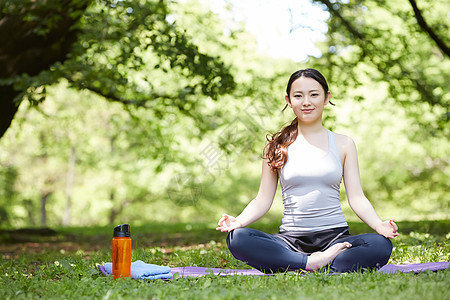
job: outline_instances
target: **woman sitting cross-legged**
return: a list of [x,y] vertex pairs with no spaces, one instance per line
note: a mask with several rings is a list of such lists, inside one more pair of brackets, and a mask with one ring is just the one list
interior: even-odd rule
[[[330,92],[326,81],[321,73],[313,69],[303,69],[292,74],[287,85],[285,100],[296,116],[290,124],[269,138],[264,152],[261,181],[258,194],[246,207],[237,218],[224,213],[218,223],[217,231],[228,232],[227,244],[234,257],[264,272],[273,272],[291,270],[315,270],[326,266],[336,272],[348,272],[378,268],[386,264],[390,257],[392,250],[391,238],[398,236],[398,228],[393,220],[381,221],[363,192],[360,179],[356,147],[351,137],[331,132],[322,126],[322,113],[325,105],[330,104]],[[274,198],[278,182],[281,184],[284,208],[284,214],[279,233],[269,234],[246,227],[259,219],[269,211]],[[340,205],[340,185],[343,178],[349,204],[358,217],[377,232],[353,236],[349,234],[348,226]]]

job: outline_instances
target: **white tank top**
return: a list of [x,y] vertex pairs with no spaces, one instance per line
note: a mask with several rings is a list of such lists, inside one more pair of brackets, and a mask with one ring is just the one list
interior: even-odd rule
[[300,232],[314,232],[334,228],[348,226],[340,205],[340,186],[343,174],[342,165],[340,155],[335,142],[334,134],[328,130],[328,150],[326,154],[319,154],[321,151],[314,150],[313,146],[306,142],[303,137],[297,139],[287,148],[288,156],[288,160],[281,170],[279,179],[282,190],[284,209],[284,216],[280,228],[280,232],[291,231]]

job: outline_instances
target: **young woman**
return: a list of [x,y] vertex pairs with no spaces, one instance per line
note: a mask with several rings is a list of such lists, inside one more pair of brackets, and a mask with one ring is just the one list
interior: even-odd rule
[[[228,233],[227,244],[234,257],[264,272],[272,272],[301,269],[310,271],[327,266],[334,272],[348,272],[381,267],[388,262],[392,249],[391,238],[398,236],[398,228],[393,220],[381,221],[363,192],[360,180],[356,147],[352,139],[344,135],[333,133],[322,126],[323,107],[329,103],[331,95],[326,81],[321,73],[313,69],[303,69],[292,74],[287,85],[285,100],[296,116],[292,122],[270,138],[264,152],[261,183],[257,196],[252,200],[237,218],[226,214],[219,220],[217,230]],[[271,207],[279,180],[282,190],[284,209],[284,215],[279,233],[271,235],[254,229],[244,228],[262,217]],[[358,217],[378,233],[365,234],[353,236],[349,234],[348,227],[340,205],[340,184],[343,177],[349,205]]]

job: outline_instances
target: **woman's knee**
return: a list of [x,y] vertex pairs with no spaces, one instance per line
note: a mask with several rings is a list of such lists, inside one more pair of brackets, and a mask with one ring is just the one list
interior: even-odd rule
[[227,243],[229,249],[232,250],[239,249],[246,245],[248,241],[250,234],[250,229],[248,228],[238,228],[228,233],[227,240],[226,239]]
[[390,240],[378,234],[365,234],[353,236],[347,240],[353,245],[349,250],[345,251],[339,255],[332,264],[332,269],[339,272],[351,272],[366,269],[378,268],[384,265],[388,262],[392,252],[392,244]]
[[388,259],[391,255],[393,247],[392,243],[389,239],[384,237],[384,236],[377,234],[369,234],[368,241],[371,245],[372,247],[376,249],[379,255]]

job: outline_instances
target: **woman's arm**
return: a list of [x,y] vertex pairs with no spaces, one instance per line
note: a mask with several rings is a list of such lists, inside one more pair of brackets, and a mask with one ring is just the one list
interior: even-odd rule
[[277,187],[278,176],[276,172],[272,171],[267,164],[267,159],[263,159],[262,166],[262,175],[259,190],[257,196],[251,201],[237,218],[224,214],[220,220],[219,219],[217,230],[224,232],[228,232],[238,228],[248,226],[259,219],[268,212],[273,202]]
[[379,218],[370,202],[366,197],[363,192],[361,185],[358,162],[356,146],[353,140],[348,137],[341,136],[342,142],[341,146],[344,151],[343,175],[345,188],[350,206],[358,217],[378,233],[388,238],[393,238],[399,235],[397,226],[393,220],[383,221]]

